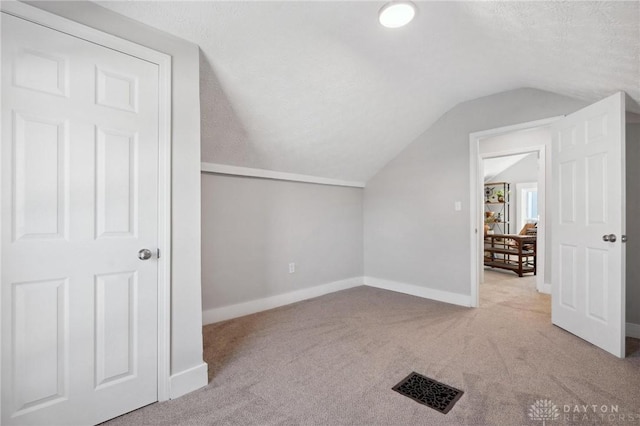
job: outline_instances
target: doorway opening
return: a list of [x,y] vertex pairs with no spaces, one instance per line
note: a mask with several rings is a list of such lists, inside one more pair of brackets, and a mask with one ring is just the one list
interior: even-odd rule
[[[538,186],[545,186],[539,175],[541,154],[539,150],[508,155],[485,157],[494,153],[483,153],[481,145],[483,176],[484,203],[483,207],[484,225],[483,234],[484,244],[481,261],[483,265],[479,294],[481,305],[492,304],[505,300],[506,295],[510,295],[516,304],[520,300],[529,300],[537,292],[544,293],[544,261],[542,267],[538,267],[537,256],[544,256],[544,246],[537,247],[539,225],[544,212],[539,206]],[[550,301],[547,297],[538,301],[540,312],[546,312],[550,318]],[[516,142],[522,138],[520,133],[507,134],[505,143]],[[541,140],[549,136],[544,132],[538,132]]]
[[[486,278],[490,281],[515,279],[541,293],[551,293],[550,272],[546,260],[550,238],[547,233],[546,208],[546,191],[551,135],[549,127],[556,118],[471,134],[471,189],[472,224],[473,228],[471,297],[473,306],[480,306],[480,285]],[[486,252],[485,247],[494,248]],[[506,239],[502,235],[513,236]]]

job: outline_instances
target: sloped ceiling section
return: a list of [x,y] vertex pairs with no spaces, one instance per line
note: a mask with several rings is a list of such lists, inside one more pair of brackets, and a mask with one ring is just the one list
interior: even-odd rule
[[483,164],[484,168],[484,182],[492,182],[494,177],[500,174],[511,167],[515,165],[529,155],[538,155],[534,153],[532,154],[521,154],[498,157],[485,159]]
[[354,181],[366,181],[449,109],[460,102],[507,90],[528,86],[594,102],[621,89],[634,101],[629,109],[640,113],[640,2],[417,2],[419,10],[416,19],[404,28],[392,30],[378,25],[377,13],[384,2],[174,2],[106,1],[100,5],[200,45],[201,51],[202,161]]

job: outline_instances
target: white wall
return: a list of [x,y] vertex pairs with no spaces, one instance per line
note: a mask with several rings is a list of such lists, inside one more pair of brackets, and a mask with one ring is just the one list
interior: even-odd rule
[[207,373],[202,356],[200,249],[200,143],[199,52],[198,46],[129,19],[89,2],[28,2],[30,4],[58,15],[172,56],[172,101],[172,207],[171,344],[172,397],[207,384]]
[[[253,302],[256,307],[266,306],[256,301],[345,280],[356,279],[358,285],[362,285],[363,265],[363,231],[362,218],[363,189],[355,188],[202,173],[202,205],[203,305],[205,323],[224,319],[229,306]],[[295,273],[289,273],[287,265],[295,262]],[[232,311],[236,314],[243,314],[251,311]]]
[[[364,203],[364,253],[365,275],[452,293],[470,295],[470,268],[469,261],[471,245],[468,202],[470,189],[469,133],[547,118],[572,112],[586,105],[582,101],[534,89],[518,89],[481,98],[460,104],[445,114],[366,184]],[[462,201],[462,211],[454,211],[454,201]]]

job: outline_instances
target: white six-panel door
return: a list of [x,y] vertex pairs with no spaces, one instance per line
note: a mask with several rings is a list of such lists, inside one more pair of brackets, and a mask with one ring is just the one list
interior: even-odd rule
[[[2,226],[1,233],[2,289],[2,424],[95,424],[157,400],[157,263],[155,255],[158,244],[158,66],[145,61],[51,29],[2,13]],[[138,252],[147,247],[154,255],[147,261],[138,260]]]
[[552,126],[553,145],[552,168],[554,186],[552,207],[552,322],[557,325],[619,357],[625,357],[625,301],[624,246],[622,236],[625,227],[624,94],[618,93],[565,117]]

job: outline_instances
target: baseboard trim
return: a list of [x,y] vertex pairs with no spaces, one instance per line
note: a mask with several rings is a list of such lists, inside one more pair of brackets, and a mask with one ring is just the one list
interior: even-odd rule
[[471,307],[471,296],[428,288],[410,284],[393,281],[372,277],[364,277],[364,283],[368,286],[402,293],[424,298],[443,302],[467,307]]
[[204,362],[201,364],[171,376],[170,379],[170,398],[174,399],[208,385],[208,365]]
[[627,322],[626,325],[626,336],[634,338],[640,339],[640,324],[631,323]]
[[402,293],[433,300],[467,307],[471,307],[471,296],[459,294],[414,285],[371,277],[355,277],[333,282],[291,292],[218,308],[205,310],[202,315],[203,326],[279,307],[335,292],[363,285]]
[[363,280],[361,276],[324,284],[312,287],[265,298],[207,310],[203,312],[203,325],[210,324],[267,310],[331,293],[363,285]]
[[551,284],[549,283],[544,283],[542,289],[541,288],[540,292],[546,294],[551,294]]

